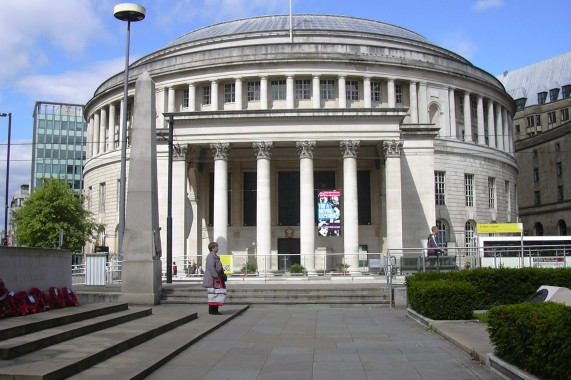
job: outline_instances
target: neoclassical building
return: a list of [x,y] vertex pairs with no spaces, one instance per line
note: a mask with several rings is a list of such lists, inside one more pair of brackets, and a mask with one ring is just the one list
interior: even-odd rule
[[[246,18],[213,25],[189,32],[130,65],[129,104],[123,104],[123,73],[112,77],[99,86],[85,108],[88,131],[87,160],[84,171],[85,190],[89,198],[89,208],[106,227],[99,240],[114,253],[117,245],[121,121],[123,112],[127,112],[129,132],[136,78],[146,70],[155,82],[159,202],[163,246],[166,241],[168,142],[169,117],[173,119],[175,152],[173,166],[173,260],[186,258],[200,262],[210,241],[218,241],[221,254],[256,255],[259,269],[278,270],[299,261],[309,270],[324,269],[315,252],[338,257],[324,264],[331,270],[343,256],[353,272],[376,254],[390,249],[424,247],[431,226],[437,224],[449,245],[463,246],[472,244],[476,223],[517,222],[517,173],[511,124],[516,105],[496,78],[460,56],[407,29],[377,21],[344,16],[294,15],[291,29],[288,15]],[[340,190],[340,236],[324,236],[320,233],[319,196],[320,191]],[[240,268],[241,262],[235,259],[234,268]]]

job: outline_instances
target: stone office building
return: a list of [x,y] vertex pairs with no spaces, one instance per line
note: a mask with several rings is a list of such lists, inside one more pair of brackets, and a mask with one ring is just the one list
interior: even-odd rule
[[[118,74],[101,84],[85,108],[89,140],[84,176],[91,210],[107,227],[103,239],[113,253],[117,244],[120,157],[119,140],[123,111],[131,115],[135,79],[147,70],[156,84],[159,203],[162,224],[161,234],[166,234],[168,146],[166,140],[169,116],[174,118],[173,209],[173,257],[200,261],[210,240],[219,242],[221,254],[243,255],[257,253],[259,270],[276,271],[284,266],[276,254],[288,253],[289,263],[300,262],[310,271],[324,269],[317,253],[339,254],[355,272],[362,264],[357,256],[382,252],[388,249],[425,246],[430,226],[437,224],[449,245],[463,246],[472,244],[476,223],[517,222],[516,187],[517,173],[511,128],[515,104],[498,80],[455,53],[438,46],[411,30],[377,21],[344,16],[294,15],[291,31],[288,15],[246,18],[213,25],[189,32],[130,65],[129,105],[123,104],[123,74]],[[340,190],[341,236],[322,236],[317,229],[317,194],[322,190]],[[334,260],[326,264],[330,270]]]

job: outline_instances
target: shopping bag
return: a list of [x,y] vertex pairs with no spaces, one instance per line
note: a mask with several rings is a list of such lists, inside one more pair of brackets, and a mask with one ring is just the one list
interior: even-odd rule
[[208,303],[209,305],[220,306],[224,305],[225,300],[227,293],[227,289],[223,288],[222,286],[223,286],[220,279],[218,279],[220,288],[215,288],[214,285],[214,280],[211,288],[208,288]]

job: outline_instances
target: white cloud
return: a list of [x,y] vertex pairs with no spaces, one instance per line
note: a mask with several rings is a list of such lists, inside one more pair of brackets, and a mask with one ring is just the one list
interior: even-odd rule
[[24,77],[17,81],[17,90],[26,94],[32,99],[45,99],[57,102],[66,102],[80,104],[86,103],[93,95],[98,86],[102,84],[108,78],[124,70],[125,58],[123,57],[107,61],[95,62],[81,71],[70,71],[56,75],[33,75]]
[[455,33],[454,35],[449,35],[445,37],[440,39],[439,44],[449,50],[460,55],[465,58],[469,60],[474,56],[474,54],[478,49],[476,45],[468,38],[459,34]]
[[472,7],[473,10],[478,11],[484,11],[490,8],[503,6],[503,0],[478,0]]

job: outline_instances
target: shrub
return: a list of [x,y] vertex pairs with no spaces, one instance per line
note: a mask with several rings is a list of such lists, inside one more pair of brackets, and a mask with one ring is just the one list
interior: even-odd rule
[[432,281],[418,281],[413,283],[409,288],[409,299],[411,307],[420,314],[432,319],[450,320],[471,319],[474,308],[477,290],[475,286],[465,281],[441,280]]
[[336,271],[336,272],[341,273],[345,273],[350,266],[349,264],[344,263],[340,263],[337,268]]
[[257,269],[257,265],[255,263],[251,262],[247,262],[246,264],[245,262],[241,269],[241,272],[248,273],[256,273]]
[[302,265],[298,264],[293,264],[290,268],[290,273],[303,273],[305,272],[305,268]]
[[571,319],[571,308],[561,304],[547,303],[524,303],[494,307],[488,311],[488,331],[490,335],[490,339],[494,345],[496,354],[511,363],[540,377],[548,379],[567,379],[571,370]]

